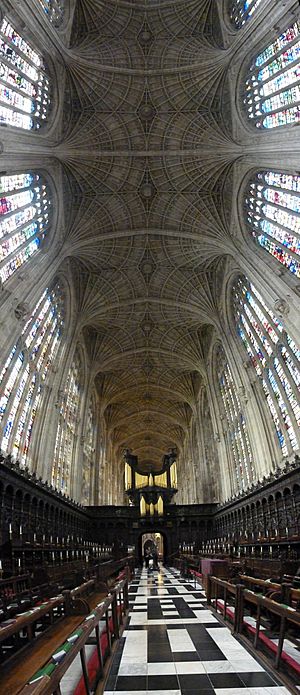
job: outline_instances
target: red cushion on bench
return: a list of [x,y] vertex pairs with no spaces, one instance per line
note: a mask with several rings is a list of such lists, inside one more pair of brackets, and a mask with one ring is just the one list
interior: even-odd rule
[[[284,662],[300,675],[300,664],[288,654],[283,648],[281,658],[283,662]],[[277,646],[270,638],[265,635],[263,631],[259,631],[259,638],[263,644],[264,643],[275,655],[277,652]],[[253,634],[255,633],[255,628],[249,624],[245,623],[247,630]]]

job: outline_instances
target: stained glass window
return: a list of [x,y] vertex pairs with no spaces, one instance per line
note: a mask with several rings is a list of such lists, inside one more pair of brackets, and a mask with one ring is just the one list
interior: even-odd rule
[[37,251],[48,230],[50,205],[48,190],[44,181],[39,175],[30,173],[0,176],[0,278],[3,283],[17,270],[29,260]]
[[216,355],[216,368],[219,392],[221,397],[223,418],[223,425],[226,431],[227,439],[233,462],[234,468],[236,488],[240,490],[247,488],[253,479],[253,468],[251,448],[250,444],[245,419],[242,410],[241,404],[230,368],[227,362],[225,353],[222,347],[219,345]]
[[83,439],[83,471],[81,495],[81,502],[84,506],[92,503],[94,458],[96,443],[96,418],[95,403],[92,397],[90,403],[88,410],[86,426],[86,430]]
[[247,20],[251,18],[257,8],[261,4],[262,0],[234,0],[233,2],[231,0],[230,5],[230,17],[231,21],[237,28],[241,28]]
[[272,128],[297,123],[300,119],[300,21],[297,21],[280,35],[259,54],[251,65],[250,72],[246,82],[245,102],[249,117],[255,122],[256,127]]
[[50,366],[55,361],[60,343],[63,324],[63,292],[58,282],[52,290],[48,289],[44,292],[23,329],[20,339],[13,347],[0,374],[0,419],[1,447],[2,451],[12,453],[24,465],[29,463],[30,446],[37,412],[41,410],[45,385]]
[[238,334],[243,343],[261,385],[261,388],[267,403],[283,456],[287,456],[299,448],[300,407],[298,395],[300,383],[300,375],[299,366],[300,352],[291,338],[284,330],[282,324],[268,307],[254,286],[244,277],[239,277],[233,288],[233,296],[234,310]]
[[50,22],[54,24],[56,27],[60,26],[63,20],[64,14],[64,0],[39,0],[41,6],[43,10],[47,16]]
[[72,364],[69,371],[65,388],[61,398],[59,418],[52,472],[52,485],[67,494],[70,492],[70,478],[72,470],[72,464],[77,441],[78,429],[78,420],[81,388],[80,381],[80,376],[81,366],[79,353],[76,351]]
[[246,201],[246,213],[251,232],[258,244],[298,277],[300,277],[300,176],[269,171],[265,173],[258,173],[254,181],[250,181]]
[[49,82],[41,56],[18,34],[5,17],[0,26],[0,123],[28,130],[39,129],[48,116],[50,103],[50,95]]

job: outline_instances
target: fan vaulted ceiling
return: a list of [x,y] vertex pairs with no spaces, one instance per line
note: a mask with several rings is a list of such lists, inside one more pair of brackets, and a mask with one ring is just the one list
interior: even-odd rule
[[63,145],[63,158],[73,185],[73,213],[64,247],[64,257],[69,257],[77,293],[79,318],[86,341],[106,423],[116,456],[125,448],[131,448],[144,470],[160,468],[163,454],[171,447],[182,447],[194,410],[198,392],[205,375],[204,357],[210,328],[219,324],[219,303],[224,257],[233,250],[228,228],[231,170],[233,161],[239,154],[230,134],[230,121],[225,106],[228,101],[226,87],[228,56],[221,45],[215,0],[149,0],[145,2],[114,0],[78,0],[67,74]]

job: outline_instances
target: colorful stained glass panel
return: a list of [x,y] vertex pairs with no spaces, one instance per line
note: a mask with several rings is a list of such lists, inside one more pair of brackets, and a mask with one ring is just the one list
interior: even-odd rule
[[39,129],[47,117],[50,106],[50,97],[49,82],[41,56],[20,36],[5,17],[0,26],[0,123],[28,130]]
[[245,87],[245,97],[244,101],[247,109],[248,117],[253,120],[258,128],[274,128],[299,122],[300,118],[300,22],[299,20],[281,34],[258,55],[251,66]]
[[300,278],[300,175],[290,175],[277,172],[257,173],[255,181],[250,181],[247,195],[245,200],[248,224],[251,232],[257,243],[293,274]]

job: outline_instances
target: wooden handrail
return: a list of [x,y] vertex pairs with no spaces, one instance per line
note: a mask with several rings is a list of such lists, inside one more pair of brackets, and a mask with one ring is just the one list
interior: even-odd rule
[[214,583],[220,586],[221,586],[231,593],[231,594],[236,595],[236,585],[233,584],[226,580],[221,579],[214,576],[210,576],[210,580]]
[[[280,583],[272,582],[248,576],[249,575],[240,575],[241,582],[260,587],[264,588],[267,590],[279,591],[283,592],[283,598],[285,598],[287,603],[291,603],[289,602],[292,601],[300,602],[300,589],[293,588],[292,584],[289,584],[284,582]],[[285,595],[284,592],[288,592]]]
[[10,576],[10,577],[0,579],[0,591],[2,587],[2,586],[6,586],[10,584],[13,585],[20,581],[23,581],[30,580],[30,574],[28,573],[22,573],[24,574]]
[[0,628],[0,642],[22,630],[26,627],[30,633],[31,626],[40,618],[48,613],[52,613],[53,609],[59,606],[64,606],[64,597],[60,595],[51,599],[44,604],[38,607],[29,609],[17,617],[13,619],[13,622]]
[[248,589],[244,589],[244,595],[250,602],[254,604],[265,608],[276,615],[281,617],[285,617],[285,619],[298,625],[300,625],[300,612],[293,608],[285,604],[279,603],[269,598],[256,594]]
[[74,598],[90,592],[94,590],[95,588],[95,580],[91,579],[78,586],[73,589],[72,589],[70,593],[72,598]]
[[45,688],[49,685],[50,681],[50,680],[49,676],[43,676],[38,682],[30,684],[27,684],[22,690],[22,695],[43,695],[45,692]]
[[266,588],[266,589],[281,590],[282,586],[282,584],[273,582],[269,582],[268,580],[264,580],[246,575],[240,575],[239,577],[241,581],[249,584],[258,586]]

